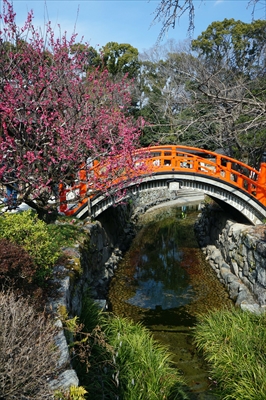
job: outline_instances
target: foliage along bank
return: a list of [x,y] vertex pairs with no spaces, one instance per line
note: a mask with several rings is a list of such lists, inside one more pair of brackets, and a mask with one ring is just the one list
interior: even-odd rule
[[258,315],[236,308],[229,310],[213,311],[206,315],[199,318],[199,322],[194,331],[195,341],[198,348],[203,354],[210,366],[210,373],[212,378],[222,390],[222,399],[231,400],[264,400],[266,397],[266,313]]
[[[84,264],[80,264],[81,258],[77,259],[75,250],[78,242],[87,257],[91,254],[97,270],[99,259],[99,245],[108,243],[108,234],[101,232],[99,223],[91,224],[92,230],[79,221],[65,219],[55,226],[47,225],[43,222],[36,219],[36,214],[29,212],[15,214],[8,214],[0,217],[1,236],[4,237],[7,252],[1,254],[3,263],[7,268],[1,272],[2,295],[5,299],[5,290],[9,283],[9,290],[14,291],[14,296],[29,295],[32,282],[38,283],[44,300],[51,302],[51,296],[54,297],[53,306],[59,318],[64,322],[65,332],[68,337],[72,362],[80,375],[80,382],[83,386],[58,389],[56,393],[56,399],[73,400],[90,398],[91,393],[100,393],[100,387],[115,399],[119,393],[122,398],[139,400],[140,389],[143,394],[143,399],[162,399],[166,396],[170,399],[186,399],[182,387],[183,383],[181,377],[171,366],[170,355],[167,350],[156,344],[146,330],[139,326],[135,326],[129,321],[108,317],[103,318],[99,316],[99,312],[94,303],[87,295],[87,289],[78,284],[79,279],[83,273]],[[20,257],[16,252],[17,260],[9,256],[15,245],[20,246],[21,251],[34,255],[34,250],[38,252],[38,245],[39,241],[46,247],[47,255],[54,251],[53,263],[66,262],[66,258],[60,260],[59,244],[67,246],[70,263],[64,271],[56,269],[54,286],[50,267],[42,280],[35,281],[34,274],[30,278],[24,269],[24,265],[20,265]],[[39,313],[35,306],[41,307],[43,303],[38,304],[40,291],[36,290],[29,301],[31,305],[29,311],[35,321]],[[53,351],[57,348],[53,343],[58,330],[55,326],[49,340],[47,354],[51,351],[51,356],[57,357],[58,352]],[[73,318],[68,317],[67,307],[79,310],[78,295],[82,303],[79,318],[75,313]],[[20,337],[20,329],[14,333],[21,349],[26,350],[24,337]],[[25,369],[23,376],[29,382],[35,373],[30,369]],[[71,299],[69,289],[65,286],[66,282],[73,285],[76,300]],[[38,385],[33,390],[27,389],[28,399],[35,399]],[[47,396],[52,390],[45,384],[39,396]],[[49,370],[49,383],[55,371],[60,375],[61,370],[54,366]],[[0,393],[9,399],[8,395],[0,385]],[[43,258],[42,267],[49,266],[48,261]],[[59,283],[62,278],[64,288],[63,295]],[[41,375],[47,377],[48,371],[43,369]],[[19,321],[19,314],[14,314],[14,321]],[[52,332],[52,325],[47,325],[49,329],[47,333]],[[107,249],[103,251],[102,246],[102,253],[107,256]],[[60,302],[60,295],[64,297],[63,303]],[[27,312],[28,303],[23,306]],[[35,266],[34,257],[31,266]],[[27,326],[30,332],[31,322]],[[34,340],[31,346],[35,350]],[[42,234],[47,239],[42,241]],[[92,269],[90,262],[87,268]],[[41,367],[46,368],[42,361]],[[67,366],[64,361],[62,368]],[[11,264],[6,265],[11,258]],[[42,315],[45,321],[47,315]],[[72,247],[73,253],[69,253]],[[39,362],[38,356],[35,361]]]

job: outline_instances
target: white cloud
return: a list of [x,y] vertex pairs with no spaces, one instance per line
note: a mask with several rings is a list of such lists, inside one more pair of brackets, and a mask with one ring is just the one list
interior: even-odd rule
[[223,0],[216,0],[214,6],[216,6],[221,5],[219,4],[226,2]]

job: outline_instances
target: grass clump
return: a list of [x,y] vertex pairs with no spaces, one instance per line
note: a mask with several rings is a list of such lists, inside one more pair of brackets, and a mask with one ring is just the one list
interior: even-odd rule
[[240,309],[232,309],[226,310],[213,311],[199,318],[199,322],[195,329],[195,342],[199,350],[203,352],[204,356],[210,365],[212,377],[216,380],[224,393],[223,399],[260,400],[266,400],[266,314],[256,315],[249,312],[245,312]]
[[147,329],[126,319],[113,317],[109,319],[105,331],[108,338],[109,342],[114,348],[114,363],[116,366],[116,372],[113,377],[119,388],[119,398],[129,400],[141,400],[184,399],[188,399],[182,389],[183,383],[182,379],[177,370],[172,367],[171,362],[170,354],[167,349],[155,341]]
[[[184,383],[176,368],[172,368],[171,356],[166,348],[156,342],[146,328],[129,320],[117,317],[101,312],[95,302],[87,295],[84,299],[81,315],[79,319],[74,321],[74,330],[71,321],[66,320],[64,326],[72,336],[70,346],[72,357],[72,363],[78,375],[80,383],[87,392],[85,399],[100,400],[104,399],[115,400],[184,400],[188,399],[183,389]],[[71,322],[71,329],[69,323]]]

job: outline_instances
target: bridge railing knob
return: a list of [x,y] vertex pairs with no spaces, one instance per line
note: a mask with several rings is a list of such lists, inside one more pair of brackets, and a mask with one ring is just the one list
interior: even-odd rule
[[262,155],[261,162],[262,163],[266,163],[266,153],[265,151]]

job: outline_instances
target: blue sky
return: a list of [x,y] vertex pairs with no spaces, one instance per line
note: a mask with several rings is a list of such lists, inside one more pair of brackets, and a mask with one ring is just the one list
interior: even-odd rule
[[[14,9],[17,15],[17,22],[20,26],[25,20],[27,13],[31,8],[34,12],[34,26],[44,27],[44,22],[50,20],[55,28],[60,24],[62,32],[67,31],[70,35],[74,30],[79,34],[79,38],[84,37],[84,41],[97,48],[103,46],[108,42],[113,41],[120,43],[128,43],[137,48],[141,52],[155,46],[161,27],[159,23],[152,25],[155,11],[160,2],[156,0],[75,0],[69,1],[65,0],[13,0]],[[210,23],[227,18],[232,18],[246,22],[252,22],[252,9],[248,5],[248,0],[195,0],[195,24],[194,39],[207,28]],[[178,42],[187,39],[188,16],[184,15],[181,19],[180,23],[176,22],[176,28],[170,30],[164,40],[174,39]],[[265,18],[265,8],[259,5],[255,14],[256,19]]]

